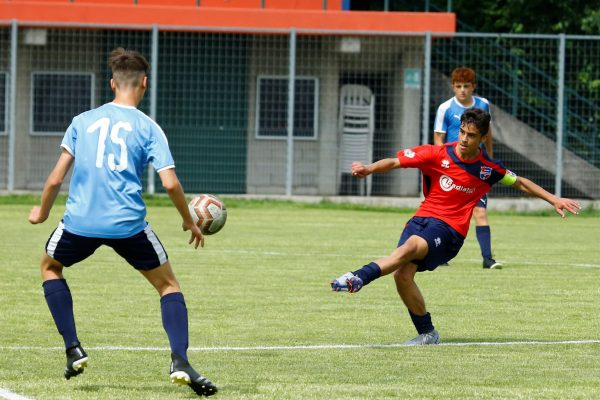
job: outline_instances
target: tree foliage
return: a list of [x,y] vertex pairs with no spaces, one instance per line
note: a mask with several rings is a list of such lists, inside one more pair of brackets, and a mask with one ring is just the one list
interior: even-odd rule
[[[433,68],[446,74],[458,65],[469,65],[475,67],[481,82],[479,86],[499,106],[510,112],[516,118],[528,124],[553,139],[558,123],[554,117],[557,112],[556,93],[558,86],[558,34],[577,35],[600,35],[600,0],[351,0],[351,9],[367,11],[420,11],[445,12],[450,7],[457,16],[457,32],[544,34],[552,34],[554,38],[520,40],[515,38],[479,38],[459,37],[434,41],[432,62]],[[600,131],[597,126],[600,119],[600,107],[597,100],[600,87],[600,71],[598,67],[600,40],[590,40],[570,37],[566,43],[566,60],[563,122],[566,134],[565,143],[567,148],[600,168]],[[488,88],[484,86],[484,82],[489,82]],[[464,54],[459,49],[467,49]]]
[[559,0],[453,0],[452,7],[459,20],[476,31],[481,32],[516,33],[542,33],[553,34],[557,33],[576,34],[588,34],[595,35],[600,34],[600,0],[573,0],[569,1]]
[[447,11],[449,6],[456,15],[459,22],[458,30],[466,30],[478,32],[509,33],[526,33],[555,34],[559,33],[595,35],[600,34],[600,0],[449,0],[433,0],[425,1],[403,0],[351,0],[350,5],[352,10],[373,11],[411,11],[415,12],[432,11]]

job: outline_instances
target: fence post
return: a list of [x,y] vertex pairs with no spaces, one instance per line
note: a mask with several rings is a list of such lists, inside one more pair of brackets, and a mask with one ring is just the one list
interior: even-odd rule
[[17,60],[18,38],[18,27],[16,19],[11,21],[11,42],[10,65],[10,80],[9,109],[9,119],[8,144],[7,191],[11,193],[14,189],[15,182],[15,161],[16,121],[16,95],[17,73]]
[[562,192],[563,160],[564,110],[564,99],[565,67],[565,34],[559,34],[558,69],[557,90],[557,107],[556,130],[556,163],[555,186],[555,195],[560,197]]
[[294,166],[294,113],[295,106],[294,102],[295,94],[295,83],[296,45],[297,34],[295,29],[290,30],[289,58],[288,89],[287,129],[287,158],[286,191],[286,196],[291,196],[292,193]]
[[518,108],[519,104],[518,103],[519,99],[518,74],[515,72],[518,71],[518,65],[515,65],[514,71],[511,75],[511,86],[512,84],[511,93],[512,98],[511,101],[511,115],[517,119]]
[[425,39],[424,48],[423,82],[423,89],[422,108],[423,112],[422,119],[422,135],[421,144],[427,144],[429,141],[429,131],[430,133],[429,124],[430,102],[430,95],[431,59],[431,49],[432,39],[431,32],[426,32]]
[[[153,24],[151,36],[151,63],[150,61],[151,69],[150,74],[152,81],[150,84],[150,116],[155,122],[157,117],[157,97],[158,75],[158,26]],[[147,187],[147,192],[151,195],[155,193],[155,172],[153,166],[148,165],[148,174],[147,178],[148,182]]]

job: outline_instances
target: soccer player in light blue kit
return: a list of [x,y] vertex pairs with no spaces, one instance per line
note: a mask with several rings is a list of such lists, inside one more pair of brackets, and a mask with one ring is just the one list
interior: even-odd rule
[[112,51],[108,60],[113,74],[110,84],[115,94],[114,101],[76,116],[67,130],[61,145],[62,152],[44,187],[40,205],[30,210],[29,221],[33,224],[42,223],[47,219],[67,172],[73,166],[68,199],[63,219],[48,240],[41,263],[41,270],[45,298],[59,333],[63,336],[67,358],[64,375],[67,380],[82,373],[88,362],[88,357],[77,336],[71,294],[62,270],[85,259],[102,245],[110,246],[149,281],[159,293],[163,326],[168,336],[171,349],[171,361],[170,378],[173,383],[188,384],[198,395],[209,396],[217,392],[217,386],[191,368],[187,358],[188,338],[188,320],[186,304],[164,248],[150,226],[145,220],[146,208],[141,196],[142,188],[141,177],[145,167],[151,163],[159,175],[163,186],[182,218],[183,231],[191,231],[190,244],[204,246],[204,237],[190,216],[184,192],[175,172],[173,159],[165,136],[158,124],[136,108],[146,92],[148,63],[142,55],[135,51],[119,48]]
[[[434,126],[434,144],[441,146],[445,143],[457,142],[461,124],[460,117],[466,110],[476,108],[489,112],[489,103],[487,99],[473,95],[476,88],[476,75],[473,69],[464,67],[454,68],[451,76],[452,86],[455,96],[440,105],[437,111]],[[483,269],[502,269],[502,264],[493,258],[491,244],[491,232],[487,215],[488,196],[484,195],[474,209],[473,214],[475,221],[477,237],[483,259]],[[492,129],[490,125],[489,131],[483,145],[489,157],[493,159],[493,148]]]

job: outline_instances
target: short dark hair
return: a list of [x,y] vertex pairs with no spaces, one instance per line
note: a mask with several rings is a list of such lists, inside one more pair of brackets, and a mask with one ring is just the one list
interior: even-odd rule
[[479,108],[473,108],[465,111],[462,115],[460,121],[461,121],[461,125],[472,124],[474,125],[482,136],[488,133],[491,119],[489,112]]
[[113,77],[118,85],[129,86],[135,86],[139,85],[146,74],[149,67],[148,61],[138,52],[134,50],[127,50],[121,47],[113,49],[108,60],[108,65],[111,69]]

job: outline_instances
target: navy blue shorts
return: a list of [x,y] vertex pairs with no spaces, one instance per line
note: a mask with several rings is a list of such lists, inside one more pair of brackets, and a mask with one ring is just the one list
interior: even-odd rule
[[431,271],[435,269],[440,265],[449,261],[457,255],[463,244],[464,238],[454,229],[444,222],[438,219],[430,217],[413,217],[407,223],[398,243],[398,247],[407,241],[410,236],[415,235],[421,237],[427,241],[429,249],[425,258],[421,260],[415,260],[411,261],[418,266],[417,271],[421,272],[427,270]]
[[488,197],[486,193],[483,197],[481,197],[476,205],[476,207],[485,208],[486,210],[488,202]]
[[138,270],[151,270],[167,262],[168,258],[166,251],[148,223],[144,230],[128,238],[99,238],[79,236],[66,230],[62,221],[61,221],[46,243],[46,253],[66,267],[70,266],[85,259],[94,253],[100,246],[105,245],[112,248],[131,265]]

